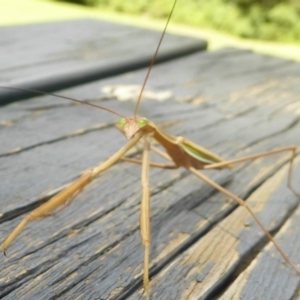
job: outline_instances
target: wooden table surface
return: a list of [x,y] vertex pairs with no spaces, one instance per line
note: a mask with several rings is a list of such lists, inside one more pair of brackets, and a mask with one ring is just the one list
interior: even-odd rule
[[[300,67],[299,63],[236,49],[225,49],[214,52],[202,51],[206,43],[188,38],[169,36],[165,41],[165,60],[173,59],[155,66],[146,89],[146,98],[141,104],[139,114],[154,121],[171,134],[184,136],[226,158],[235,158],[284,146],[300,144]],[[165,300],[194,299],[300,299],[299,291],[300,277],[286,264],[246,211],[184,170],[170,170],[152,169],[151,174],[152,245],[151,252],[151,299]],[[139,229],[140,200],[141,196],[140,179],[141,167],[127,163],[118,163],[96,179],[77,197],[72,204],[56,215],[29,224],[7,251],[8,257],[0,256],[0,299],[143,299],[141,274],[143,265],[143,252]],[[125,143],[125,138],[114,128],[115,116],[103,111],[50,96],[45,96],[11,103],[0,108],[0,240],[4,239],[27,213],[45,201],[62,186],[72,181],[84,171],[109,157]],[[104,45],[95,37],[105,23],[87,20],[0,29],[0,40],[4,37],[3,32],[7,31],[7,45],[16,37],[11,49],[1,53],[1,84],[22,86],[42,89],[49,82],[48,90],[55,90],[59,85],[72,86],[56,93],[96,103],[115,110],[124,115],[132,115],[137,87],[142,84],[146,70],[145,66],[155,47],[158,33],[126,26],[106,23]],[[288,154],[264,158],[238,165],[232,170],[206,172],[208,176],[248,202],[293,262],[300,265],[300,219],[299,200],[287,187],[286,182]],[[22,97],[1,88],[1,104]],[[294,170],[293,185],[300,192],[300,166],[297,158]],[[95,71],[93,60],[86,62],[87,45],[92,45],[91,57],[96,58],[99,69]],[[84,29],[80,34],[74,31],[81,24]],[[57,37],[71,34],[70,41]],[[52,55],[60,58],[59,62],[51,59]],[[109,44],[112,29],[113,43]],[[93,82],[85,83],[93,77]],[[27,39],[31,36],[31,45]]]
[[[0,27],[0,73],[0,83],[7,85],[39,89],[45,91],[56,90],[111,76],[117,75],[144,67],[148,67],[161,33],[140,28],[101,21],[85,20],[65,21],[53,23],[35,24],[13,27]],[[201,50],[206,49],[207,43],[202,40],[197,40],[187,37],[168,34],[159,54],[158,61],[164,61]],[[1,104],[13,100],[23,99],[29,95],[16,91],[0,90]]]

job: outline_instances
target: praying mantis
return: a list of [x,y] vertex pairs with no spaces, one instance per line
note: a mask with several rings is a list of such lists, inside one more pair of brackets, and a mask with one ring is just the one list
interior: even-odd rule
[[[151,295],[149,274],[151,237],[150,230],[150,204],[149,179],[149,168],[175,169],[182,167],[186,169],[200,179],[246,208],[270,240],[287,263],[299,274],[299,270],[284,253],[256,216],[251,209],[243,200],[231,193],[202,174],[199,170],[220,169],[230,167],[241,162],[252,160],[263,157],[282,153],[286,152],[290,153],[290,159],[288,177],[288,184],[292,190],[291,181],[293,162],[296,155],[296,147],[292,146],[284,147],[269,151],[231,160],[225,160],[217,155],[206,149],[183,137],[173,136],[160,129],[157,125],[145,118],[138,117],[138,110],[144,88],[151,69],[150,67],[143,86],[132,117],[127,118],[120,114],[106,108],[98,106],[98,108],[103,109],[121,118],[117,125],[119,129],[127,136],[128,142],[118,151],[104,162],[90,170],[86,172],[78,179],[44,204],[32,211],[12,232],[3,243],[2,247],[5,252],[13,241],[26,225],[29,222],[48,215],[60,207],[71,203],[78,194],[97,176],[108,169],[118,161],[121,160],[142,165],[142,194],[140,223],[142,240],[144,247],[144,263],[143,272],[144,292],[147,299],[150,299]],[[142,160],[126,157],[123,156],[136,145],[142,145]],[[166,161],[165,163],[155,163],[150,160],[150,150],[154,151]],[[153,139],[163,147],[166,151],[165,153],[150,143]],[[154,56],[155,59],[159,46]],[[72,101],[81,101],[72,99]]]

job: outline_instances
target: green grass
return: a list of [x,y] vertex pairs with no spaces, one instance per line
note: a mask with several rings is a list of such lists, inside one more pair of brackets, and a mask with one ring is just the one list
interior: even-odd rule
[[[161,31],[166,20],[155,20],[151,19],[146,16],[139,17],[131,15],[123,15],[114,13],[98,8],[92,8],[68,3],[45,0],[0,0],[0,26],[17,25],[29,23],[50,22],[61,20],[84,18],[93,18],[107,20],[120,23],[136,25],[154,29]],[[295,60],[300,62],[300,46],[298,45],[277,43],[243,39],[224,34],[213,30],[196,28],[171,24],[168,29],[169,32],[183,34],[206,39],[209,43],[209,49],[212,50],[225,47],[234,47],[251,49],[258,52]],[[180,1],[176,9],[180,10]]]

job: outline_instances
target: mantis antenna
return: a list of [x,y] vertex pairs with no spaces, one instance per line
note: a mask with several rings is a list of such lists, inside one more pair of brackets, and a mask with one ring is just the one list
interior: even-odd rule
[[[157,55],[164,37],[167,28],[175,7],[176,5],[177,0],[175,0],[172,7],[171,11],[169,15],[165,26],[163,32],[161,36],[155,52],[153,56],[149,67],[145,78],[140,92],[138,98],[134,111],[134,118],[136,118],[138,111],[139,105],[141,101],[142,95],[151,72],[153,66],[157,58]],[[1,86],[0,84],[0,88],[23,91],[28,92],[44,95],[49,95],[64,99],[70,100],[81,104],[85,104],[91,106],[104,110],[118,116],[122,118],[126,117],[114,111],[109,109],[89,102],[83,101],[65,96],[60,95],[52,93],[45,92],[38,90],[15,87]]]
[[173,12],[176,4],[177,0],[175,0],[167,21],[162,34],[161,36],[155,52],[153,56],[149,67],[144,81],[140,92],[138,98],[134,111],[134,118],[136,118],[138,111],[139,105],[141,101],[142,95],[149,77],[151,71],[154,64],[156,60],[157,56],[159,50],[163,39],[167,28]]
[[123,115],[116,112],[112,110],[89,102],[83,101],[69,97],[56,94],[52,93],[44,92],[39,90],[22,88],[17,87],[13,87],[3,86],[0,85],[0,88],[15,90],[23,91],[32,93],[44,95],[48,95],[56,97],[73,101],[78,103],[87,105],[101,109],[111,113],[118,116],[122,118],[126,118]]

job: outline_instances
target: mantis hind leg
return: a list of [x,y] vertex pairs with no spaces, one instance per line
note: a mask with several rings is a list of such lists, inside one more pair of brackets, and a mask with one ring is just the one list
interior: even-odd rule
[[288,182],[288,186],[293,193],[298,197],[300,198],[300,193],[296,192],[296,191],[292,186],[291,181],[294,162],[294,158],[296,157],[296,147],[294,146],[289,146],[281,148],[280,148],[269,151],[263,152],[256,154],[226,161],[218,163],[206,165],[203,170],[216,169],[228,166],[234,164],[244,162],[250,160],[254,160],[258,158],[269,156],[285,152],[291,152],[291,157],[289,161]]
[[268,231],[250,207],[245,201],[213,181],[192,167],[190,167],[189,170],[200,179],[217,190],[233,200],[240,205],[246,208],[247,210],[268,238],[273,244],[277,250],[286,262],[288,264],[296,271],[296,273],[300,275],[300,272],[298,268],[294,265],[274,239],[273,237]]

